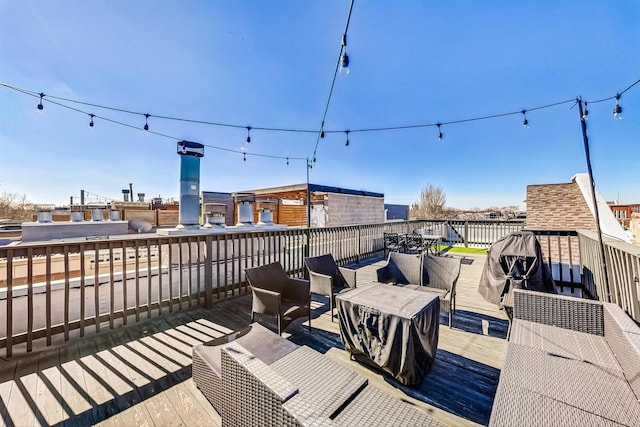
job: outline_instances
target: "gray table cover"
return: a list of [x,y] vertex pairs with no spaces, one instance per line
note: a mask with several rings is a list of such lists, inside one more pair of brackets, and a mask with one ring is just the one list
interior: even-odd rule
[[341,337],[346,349],[356,356],[362,356],[392,375],[398,381],[406,385],[417,385],[429,371],[435,359],[439,333],[439,299],[436,295],[392,285],[377,283],[372,283],[342,292],[336,296]]

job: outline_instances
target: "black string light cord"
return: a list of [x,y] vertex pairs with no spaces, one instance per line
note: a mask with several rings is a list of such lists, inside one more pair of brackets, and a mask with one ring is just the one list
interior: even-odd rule
[[[343,33],[340,51],[338,57],[333,76],[322,120],[320,130],[317,135],[316,141],[312,157],[313,162],[315,163],[317,151],[320,139],[324,137],[325,132],[324,127],[326,118],[331,100],[338,72],[341,65],[342,58],[346,45],[346,39],[349,25],[354,2],[354,0],[351,0],[344,31]],[[326,133],[337,132],[335,131],[331,131]]]
[[[50,103],[73,111],[88,115],[92,119],[99,119],[114,124],[126,127],[133,129],[140,130],[140,127],[103,116],[90,113],[60,102],[51,99],[55,99],[108,110],[143,116],[147,119],[151,117],[177,120],[184,122],[198,122],[212,125],[238,127],[239,126],[224,124],[216,124],[212,122],[202,122],[186,119],[164,117],[117,108],[68,99],[36,92],[21,88],[2,82],[0,82],[0,86],[3,86],[12,89],[30,96],[41,98],[41,102],[45,100]],[[244,151],[231,149],[207,144],[202,144],[206,147],[222,151],[258,157],[286,160],[302,160],[306,161],[307,157],[280,156],[256,153],[248,153]],[[145,129],[145,132],[168,139],[179,141],[184,139],[178,137],[147,129]],[[296,132],[296,130],[287,130],[291,132]],[[274,128],[272,130],[279,130]]]
[[[156,115],[91,103],[60,97],[22,88],[5,82],[0,82],[0,86],[25,94],[64,108],[84,114],[93,118],[138,130],[142,129],[140,127],[109,118],[101,115],[97,115],[63,103],[66,102],[145,117],[146,119],[151,118],[226,127],[247,129],[247,125],[224,123],[161,115]],[[425,123],[410,125],[349,129],[350,134],[356,133],[389,131],[442,126],[460,124],[477,121],[488,120],[531,112],[576,102],[575,98],[521,110],[456,120],[452,120],[435,123]],[[345,133],[345,130],[326,130],[322,128],[320,133],[316,130],[259,126],[252,126],[251,130],[318,134],[313,156],[314,160],[321,134],[328,133]],[[204,145],[210,148],[245,155],[285,160],[309,160],[305,157],[281,156],[253,153],[210,145]],[[640,78],[623,90],[611,96],[593,101],[585,101],[590,104],[594,104],[614,100],[619,100],[622,95],[630,90],[640,83]],[[179,141],[184,139],[150,130],[146,132],[162,137]],[[329,101],[325,110],[325,117],[328,107]]]

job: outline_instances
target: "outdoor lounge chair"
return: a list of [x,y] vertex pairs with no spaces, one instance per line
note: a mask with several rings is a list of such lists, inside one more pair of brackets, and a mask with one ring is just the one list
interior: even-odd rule
[[377,270],[378,282],[412,286],[417,290],[438,294],[440,301],[440,308],[449,313],[449,327],[452,327],[452,318],[455,311],[455,304],[456,284],[460,273],[461,259],[435,256],[389,253],[387,265]]
[[306,346],[299,347],[270,364],[264,362],[237,342],[233,342],[221,349],[222,410],[221,415],[223,426],[240,425],[279,426],[412,426],[442,426],[438,421],[406,402],[390,395],[368,382],[366,378],[334,361],[329,357]]
[[348,269],[344,267],[339,267],[331,254],[326,254],[319,256],[305,258],[305,264],[309,272],[310,284],[311,292],[329,297],[331,317],[333,322],[335,302],[335,295],[345,288],[356,288],[356,270]]
[[377,270],[377,278],[378,282],[406,285],[415,285],[420,286],[422,282],[422,260],[420,255],[410,254],[405,254],[394,252],[390,252],[388,257],[387,264]]
[[449,313],[449,327],[452,328],[452,320],[455,310],[456,284],[460,273],[461,263],[461,259],[459,258],[424,256],[422,260],[423,266],[423,275],[421,283],[421,290],[438,294],[440,298],[440,308]]
[[277,316],[279,335],[294,320],[300,317],[309,317],[309,330],[311,330],[310,301],[310,285],[308,280],[292,278],[288,277],[282,266],[278,261],[267,265],[246,269],[245,273],[252,290],[252,323],[256,313]]

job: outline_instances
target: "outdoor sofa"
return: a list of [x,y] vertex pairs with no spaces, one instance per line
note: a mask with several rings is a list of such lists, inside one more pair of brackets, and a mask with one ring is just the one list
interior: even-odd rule
[[437,294],[440,299],[440,308],[449,314],[449,327],[452,327],[452,321],[455,310],[456,284],[459,277],[461,265],[461,259],[448,257],[397,253],[398,252],[390,252],[386,265],[377,270],[377,278],[379,282],[405,286],[422,291]]
[[235,339],[231,336],[229,342],[219,345],[199,345],[193,349],[193,380],[221,416],[223,426],[374,426],[440,426],[437,421],[408,403],[396,398],[369,384],[367,379],[307,346],[298,346],[254,322],[250,332]]
[[640,328],[619,306],[609,303],[519,289],[514,289],[514,317],[511,333],[490,419],[489,426],[601,426],[640,426]]

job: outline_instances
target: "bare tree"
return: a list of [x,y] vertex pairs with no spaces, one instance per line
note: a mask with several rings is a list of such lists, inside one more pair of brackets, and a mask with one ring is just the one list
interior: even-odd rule
[[421,190],[420,198],[411,206],[410,217],[418,219],[444,219],[449,212],[449,210],[445,208],[446,202],[446,195],[441,187],[429,184]]
[[3,192],[0,196],[0,219],[4,219],[20,221],[31,220],[34,206],[28,202],[26,196],[15,193],[11,193]]

